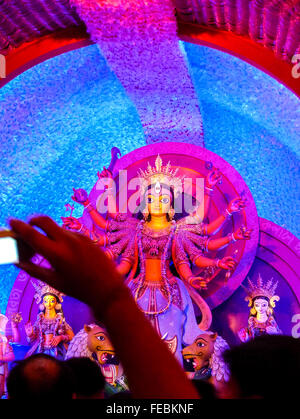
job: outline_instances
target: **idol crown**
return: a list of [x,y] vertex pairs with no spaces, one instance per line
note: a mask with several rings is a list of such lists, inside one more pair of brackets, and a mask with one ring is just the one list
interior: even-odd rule
[[182,191],[182,183],[183,177],[176,176],[179,169],[172,169],[171,166],[170,161],[164,166],[161,158],[159,154],[156,159],[154,168],[151,166],[149,162],[146,170],[139,169],[138,175],[141,181],[141,185],[143,193],[147,190],[148,186],[157,184],[157,182],[160,184],[165,184],[174,189],[174,194],[176,198]]
[[269,280],[265,283],[264,283],[260,274],[257,281],[257,284],[254,284],[248,277],[248,288],[246,288],[246,291],[249,297],[253,300],[253,298],[261,296],[270,299],[275,296],[275,292],[278,285],[278,281],[273,283],[273,279]]
[[52,294],[57,297],[58,300],[61,304],[63,301],[64,294],[60,292],[48,285],[38,280],[38,282],[36,283],[32,281],[31,282],[36,292],[34,296],[34,300],[35,299],[38,305],[41,301],[43,296],[47,294]]

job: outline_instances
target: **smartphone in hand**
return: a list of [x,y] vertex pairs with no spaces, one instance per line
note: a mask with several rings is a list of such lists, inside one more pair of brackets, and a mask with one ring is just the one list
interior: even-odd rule
[[8,230],[2,229],[4,230],[0,230],[0,265],[5,264],[12,264],[19,263],[19,254],[17,241],[14,237],[14,234],[9,230]]

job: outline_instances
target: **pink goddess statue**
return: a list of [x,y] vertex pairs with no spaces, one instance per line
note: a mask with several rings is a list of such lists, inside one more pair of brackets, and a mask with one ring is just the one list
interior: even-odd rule
[[243,343],[258,336],[269,334],[280,334],[282,333],[277,324],[273,314],[273,309],[275,308],[276,302],[280,300],[279,296],[275,295],[275,291],[277,287],[277,283],[273,283],[271,279],[265,284],[264,284],[260,274],[256,285],[254,284],[248,278],[249,286],[246,290],[248,296],[244,299],[249,302],[250,312],[248,320],[248,326],[242,329],[238,332],[238,336]]
[[36,283],[32,282],[33,286],[35,287],[36,293],[34,297],[40,309],[37,319],[34,325],[29,322],[24,326],[28,341],[32,344],[32,346],[26,355],[26,357],[36,353],[44,353],[53,356],[58,359],[64,359],[68,345],[74,336],[72,329],[65,320],[63,313],[61,304],[63,300],[63,294],[40,281]]

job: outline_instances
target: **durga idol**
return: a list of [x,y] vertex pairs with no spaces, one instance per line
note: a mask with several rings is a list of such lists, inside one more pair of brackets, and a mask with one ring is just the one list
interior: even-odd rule
[[[231,201],[220,217],[208,224],[202,222],[207,213],[211,194],[220,177],[218,170],[211,171],[206,180],[205,190],[204,218],[199,209],[188,215],[175,213],[176,204],[183,196],[182,178],[177,175],[177,169],[172,169],[170,162],[165,166],[158,154],[153,168],[149,163],[146,171],[140,170],[138,174],[140,181],[141,200],[138,211],[128,215],[117,211],[109,211],[109,218],[105,219],[97,210],[93,203],[89,201],[87,194],[83,189],[76,190],[73,199],[84,206],[88,212],[94,227],[90,230],[74,217],[64,217],[63,221],[66,228],[74,230],[94,238],[95,243],[103,247],[107,255],[115,261],[118,271],[122,274],[138,306],[151,322],[158,333],[168,344],[173,353],[182,362],[181,352],[183,345],[191,344],[199,334],[203,325],[211,315],[209,307],[197,291],[206,285],[207,280],[202,277],[195,277],[192,272],[192,265],[207,269],[233,270],[235,266],[235,260],[229,256],[219,259],[211,259],[205,256],[206,252],[216,250],[236,241],[250,238],[250,231],[242,228],[221,238],[211,237],[233,213],[241,210],[246,204],[240,197]],[[202,312],[202,322],[197,324],[191,296]],[[98,177],[110,177],[113,185],[112,176],[106,168]],[[114,196],[114,188],[109,185],[107,193]],[[115,201],[111,208],[116,208]]]

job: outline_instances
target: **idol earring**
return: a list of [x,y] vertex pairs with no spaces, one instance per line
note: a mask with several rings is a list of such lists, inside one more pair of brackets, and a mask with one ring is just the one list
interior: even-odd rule
[[143,214],[143,217],[145,221],[147,221],[149,216],[149,212],[147,211],[145,211],[141,214]]
[[58,303],[57,305],[56,303],[55,310],[58,311],[62,309],[62,305]]
[[175,213],[175,210],[174,209],[170,209],[168,213],[168,214],[170,221],[172,221],[174,217]]
[[40,304],[39,306],[39,310],[42,311],[46,308],[45,307],[44,304]]

